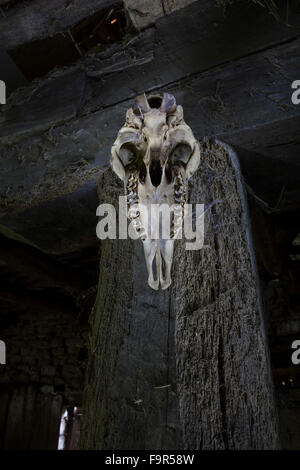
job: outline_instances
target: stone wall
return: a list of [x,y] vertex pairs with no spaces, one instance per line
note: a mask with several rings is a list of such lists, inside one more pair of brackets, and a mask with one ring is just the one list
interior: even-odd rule
[[86,339],[87,326],[76,317],[76,312],[67,313],[54,310],[46,312],[34,313],[30,311],[10,316],[8,325],[1,328],[1,338],[6,342],[7,350],[6,365],[0,366],[0,447],[22,449],[37,448],[57,449],[59,423],[63,406],[78,406],[81,402],[81,393],[84,381],[84,376],[86,352]]

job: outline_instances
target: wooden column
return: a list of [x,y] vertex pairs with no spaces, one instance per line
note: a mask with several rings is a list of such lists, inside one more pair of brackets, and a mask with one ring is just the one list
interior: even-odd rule
[[[128,240],[106,240],[101,243],[100,274],[98,293],[90,323],[90,351],[84,402],[80,446],[84,449],[271,449],[278,448],[277,423],[267,345],[264,330],[254,252],[252,248],[250,223],[237,160],[230,148],[218,142],[206,141],[202,143],[202,162],[190,185],[190,202],[212,205],[205,215],[205,238],[203,250],[185,251],[185,240],[177,242],[173,266],[173,285],[166,291],[152,291],[148,286],[141,242]],[[123,194],[123,187],[109,169],[102,177],[99,185],[100,201],[117,205],[118,196]]]
[[254,251],[252,246],[251,227],[237,157],[230,148],[220,142],[206,141],[202,143],[202,164],[191,182],[191,202],[212,205],[205,215],[205,238],[203,250],[186,252],[184,239],[178,243],[174,261],[174,281],[171,295],[173,308],[176,313],[176,336],[177,382],[184,449],[274,449],[278,447],[277,420],[269,362],[267,340],[265,335]]
[[[140,241],[106,239],[101,244],[99,288],[96,301],[90,320],[90,334],[89,357],[81,431],[80,446],[84,449],[173,449],[181,446],[175,375],[174,336],[174,319],[170,310],[170,291],[154,291],[147,285],[147,276],[142,244]],[[125,196],[123,185],[109,169],[101,178],[99,185],[100,203],[112,203],[117,208],[119,195]]]

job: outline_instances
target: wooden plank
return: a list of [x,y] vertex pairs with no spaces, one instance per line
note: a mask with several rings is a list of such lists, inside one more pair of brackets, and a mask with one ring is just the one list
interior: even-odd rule
[[[86,100],[83,104],[83,113],[97,110],[115,104],[145,91],[164,87],[193,75],[210,69],[247,55],[297,37],[300,31],[300,11],[292,17],[293,23],[290,27],[283,23],[275,20],[266,10],[243,1],[229,9],[225,16],[222,8],[216,7],[215,3],[210,0],[195,2],[186,8],[159,19],[156,23],[152,38],[146,31],[141,34],[134,43],[129,44],[131,55],[143,58],[143,51],[153,49],[153,61],[145,64],[101,77],[100,81],[93,83],[89,81],[86,90]],[[102,72],[103,64],[100,60],[99,65],[93,63],[93,70]],[[140,40],[144,43],[141,49]]]
[[[91,182],[83,185],[84,176],[79,173],[76,185],[80,188],[60,197],[54,194],[46,194],[43,187],[42,191],[48,200],[43,203],[40,199],[39,204],[29,203],[26,209],[18,213],[18,217],[13,211],[7,211],[1,214],[1,223],[4,227],[8,227],[16,233],[20,234],[44,252],[52,254],[71,253],[89,246],[97,247],[98,241],[95,231],[96,217],[96,209],[98,205],[97,191],[96,190],[97,185],[96,181]],[[63,192],[66,190],[64,186],[68,186],[68,182],[63,182],[60,176],[59,183]],[[53,238],[52,232],[48,227],[54,227],[58,236]],[[96,180],[100,177],[100,172],[97,172]],[[58,179],[54,176],[54,180]]]
[[75,68],[62,76],[50,78],[43,81],[39,87],[33,88],[29,106],[25,98],[23,104],[21,97],[19,106],[9,106],[4,115],[0,116],[1,128],[0,135],[4,135],[12,133],[18,138],[34,133],[38,133],[47,128],[64,123],[76,117],[78,110],[80,106],[85,86],[85,73]]
[[74,0],[71,2],[68,0],[53,0],[50,2],[47,0],[35,0],[28,3],[21,4],[14,8],[8,10],[0,19],[0,48],[7,50],[12,49],[24,43],[48,37],[60,32],[66,31],[82,19],[114,4],[120,3],[119,0],[90,0],[86,3],[79,0]]
[[299,42],[296,40],[283,45],[239,60],[187,79],[169,88],[177,98],[184,106],[186,120],[191,123],[198,137],[213,135],[227,137],[239,131],[266,125],[275,121],[279,123],[286,119],[300,116],[300,107],[292,104],[291,99],[291,84],[297,74],[296,68],[300,58],[300,51]]
[[146,0],[141,0],[137,3],[136,0],[124,0],[125,7],[128,12],[130,18],[137,29],[143,29],[154,23],[160,17],[164,16],[164,12],[163,3],[161,0],[152,0],[150,3]]
[[[93,108],[92,91],[95,95],[95,102],[108,91],[109,81],[120,72],[101,77],[100,82],[90,78],[87,88],[87,101],[81,109],[82,115],[73,118],[75,110],[70,113],[68,122],[39,135],[43,127],[49,125],[46,119],[43,123],[43,99],[32,113],[41,118],[41,122],[25,110],[30,109],[23,96],[22,121],[17,125],[12,113],[11,126],[15,126],[12,134],[8,122],[4,122],[0,161],[0,189],[1,222],[29,238],[40,231],[34,230],[34,224],[38,223],[43,234],[49,209],[55,224],[56,216],[72,202],[73,214],[78,210],[77,231],[82,225],[83,243],[91,243],[94,236],[93,227],[95,223],[94,214],[83,216],[83,211],[78,203],[76,191],[86,187],[83,193],[83,200],[94,201],[95,182],[101,172],[109,163],[110,148],[124,120],[126,109],[132,105],[132,99],[117,100],[128,93],[129,80],[124,78],[124,87],[116,88],[115,95],[102,110],[89,113],[89,109]],[[154,87],[159,91],[168,91],[176,96],[178,103],[184,106],[185,118],[199,138],[206,136],[217,136],[241,149],[245,149],[256,154],[255,160],[260,162],[260,155],[265,155],[264,161],[276,153],[281,161],[288,156],[290,161],[297,156],[297,144],[300,107],[291,104],[291,83],[298,75],[297,65],[300,59],[298,41],[290,41],[285,44],[240,59],[178,81],[167,87]],[[263,165],[262,177],[252,178],[256,186],[262,188],[260,196],[273,191],[275,202],[282,188],[281,180],[286,173],[282,171],[282,165]],[[51,250],[63,252],[69,248],[63,241],[72,239],[71,248],[76,241],[72,236],[73,232],[51,246]],[[59,222],[63,231],[67,233],[73,216],[70,212],[70,218],[61,217]],[[143,32],[145,44],[154,40],[153,29]],[[108,55],[102,57],[104,67],[110,67],[114,59]],[[251,155],[247,154],[243,171],[252,167]],[[40,237],[37,245],[49,248],[50,239],[44,240]],[[64,110],[63,105],[56,110],[53,104],[53,111],[59,119]],[[29,138],[31,130],[30,118],[37,126],[34,134]],[[297,171],[288,180],[296,187]],[[83,96],[79,80],[78,93],[78,102]],[[11,105],[9,112],[18,114],[18,108]],[[23,217],[15,217],[14,213],[26,210]],[[142,83],[141,76],[137,78],[134,73],[132,77]],[[66,80],[65,87],[69,87],[72,80]],[[50,207],[42,205],[51,200]],[[116,46],[113,53],[121,53]],[[134,66],[125,73],[133,73]],[[269,184],[276,181],[276,185],[270,188]],[[136,90],[131,90],[131,96],[135,96]],[[35,215],[30,211],[36,206]],[[63,85],[63,74],[59,76]],[[40,105],[40,114],[36,111]],[[99,109],[97,102],[94,109]],[[29,220],[35,221],[28,225]]]
[[[158,21],[155,28],[151,28],[121,45],[114,45],[103,53],[83,59],[77,73],[84,69],[88,76],[79,113],[82,115],[99,110],[123,101],[147,90],[158,89],[175,84],[191,75],[197,78],[199,73],[212,69],[221,64],[226,64],[233,60],[289,40],[300,33],[300,12],[296,13],[291,17],[292,24],[289,28],[284,22],[278,22],[265,10],[256,6],[246,8],[244,0],[229,9],[225,17],[223,10],[209,0],[197,2]],[[44,86],[42,81],[25,88],[22,92],[10,97],[9,106],[16,109],[12,117],[10,111],[7,115],[4,107],[0,109],[3,114],[1,136],[19,136],[18,129],[22,128],[23,111],[19,101],[26,101],[26,108],[31,107],[32,120],[40,121],[40,114],[35,103],[39,88]],[[51,82],[54,89],[49,89],[45,102],[49,101],[53,102],[57,87],[56,79],[67,80],[66,70],[56,72]],[[48,129],[53,123],[44,118],[41,123],[39,129]],[[27,136],[35,133],[37,129],[27,126]],[[72,96],[66,96],[71,102]]]
[[[231,135],[235,137],[234,144],[240,147],[253,150],[253,130],[265,129],[269,125],[271,131],[267,133],[261,132],[256,152],[270,145],[272,130],[276,129],[276,145],[284,143],[292,137],[288,131],[293,128],[296,134],[296,123],[299,122],[300,108],[291,104],[291,80],[298,72],[297,65],[300,59],[300,51],[297,40],[273,49],[270,61],[270,52],[262,52],[193,77],[162,90],[168,91],[176,96],[177,102],[183,105],[186,120],[199,138],[206,136],[219,136],[224,140],[229,141]],[[85,178],[74,178],[72,166],[82,175],[87,171],[93,179],[93,170],[98,171],[109,164],[110,148],[124,120],[126,110],[133,102],[129,100],[119,104],[91,114],[57,127],[47,134],[26,139],[13,145],[8,136],[7,144],[1,153],[0,163],[1,167],[0,184],[2,197],[7,201],[14,198],[23,207],[43,197],[43,185],[49,180],[48,197],[56,197],[64,192],[74,190],[87,182]],[[72,177],[71,187],[61,182]],[[23,170],[30,164],[30,176]],[[30,200],[24,196],[31,192]]]
[[[152,62],[153,56],[154,33],[152,28],[141,35],[130,40],[127,48],[121,49],[119,45],[114,45],[107,51],[94,58],[87,57],[83,63],[57,71],[41,81],[35,81],[25,88],[19,90],[9,98],[7,105],[0,107],[0,138],[8,135],[9,141],[21,139],[25,136],[33,135],[57,125],[65,120],[73,119],[76,114],[85,114],[91,110],[99,108],[97,97],[102,88],[101,83],[105,75],[105,80],[112,75],[116,76],[128,69],[144,63]],[[99,78],[87,81],[85,75]]]
[[153,0],[150,2],[147,0],[139,0],[138,2],[135,0],[124,0],[125,6],[133,23],[137,29],[143,29],[154,23],[160,18],[166,15],[168,15],[177,10],[184,8],[197,0]]
[[[300,30],[300,12],[293,17],[294,24],[289,28],[283,23],[276,22],[267,12],[257,7],[245,8],[244,2],[231,8],[225,16],[223,10],[217,7],[209,0],[202,2],[196,2],[188,7],[172,14],[157,21],[152,38],[150,32],[143,32],[129,47],[131,55],[143,58],[143,51],[153,50],[154,59],[149,63],[122,71],[102,78],[100,82],[90,83],[86,90],[86,100],[83,104],[84,113],[111,105],[134,96],[147,90],[163,87],[189,76],[257,51],[296,37]],[[103,63],[93,64],[94,71],[102,71]],[[239,34],[239,42],[235,39]]]

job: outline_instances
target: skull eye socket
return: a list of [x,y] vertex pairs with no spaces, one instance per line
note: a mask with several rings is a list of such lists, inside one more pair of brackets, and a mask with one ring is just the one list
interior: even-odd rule
[[141,151],[131,142],[127,142],[122,145],[119,150],[118,155],[124,166],[129,171],[133,169],[138,170],[139,177],[140,183],[144,183],[146,177],[147,171],[143,160]]
[[193,151],[189,144],[185,143],[180,143],[176,145],[176,146],[171,152],[168,158],[168,160],[166,166],[165,172],[168,183],[170,184],[173,178],[173,170],[175,166],[181,165],[185,166],[189,160],[191,156]]
[[189,144],[185,143],[180,143],[176,145],[176,146],[172,151],[169,157],[169,161],[172,165],[176,163],[182,162],[186,165],[190,158],[192,154],[192,149]]
[[130,142],[126,143],[124,143],[120,148],[118,153],[120,159],[125,167],[135,162],[137,158],[138,155],[137,148]]

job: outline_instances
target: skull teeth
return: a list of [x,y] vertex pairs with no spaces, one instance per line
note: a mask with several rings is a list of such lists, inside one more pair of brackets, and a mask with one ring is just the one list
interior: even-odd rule
[[148,238],[147,237],[145,230],[142,226],[140,219],[139,218],[137,219],[132,220],[132,224],[134,228],[138,234],[140,239],[143,241],[144,241]]
[[137,203],[137,200],[135,199],[130,199],[128,202],[129,206],[130,206]]
[[181,215],[182,213],[182,209],[181,205],[177,204],[175,205],[174,206],[174,215],[177,216]]
[[132,222],[133,226],[136,230],[140,231],[141,227],[142,227],[141,222],[139,219],[134,219]]
[[144,241],[148,238],[145,230],[142,225],[140,218],[140,212],[138,207],[138,203],[139,199],[137,191],[138,185],[138,178],[136,174],[131,174],[128,179],[127,184],[127,193],[128,214],[127,212],[128,218],[132,221],[132,225],[141,240]]
[[183,207],[185,200],[185,188],[183,184],[179,184],[177,179],[175,182],[174,201],[175,199],[174,212],[174,218],[171,231],[170,238],[173,239],[179,238],[182,232],[183,214]]
[[185,182],[183,176],[180,172],[178,172],[175,178],[174,185],[174,197],[175,203],[181,207],[183,207],[186,201],[186,187]]
[[181,226],[182,224],[182,216],[179,216],[175,218],[174,222],[174,226],[177,227]]
[[135,174],[131,174],[128,179],[127,184],[127,188],[128,192],[135,191],[136,191],[138,183],[138,179],[136,175]]
[[136,193],[134,192],[132,192],[127,196],[128,200],[128,204],[132,205],[137,203],[138,201],[138,197]]
[[138,208],[134,207],[130,207],[128,211],[128,217],[131,219],[136,219],[140,214],[140,210],[139,212]]
[[[132,221],[132,225],[141,240],[144,241],[148,238],[140,219],[140,212],[138,208],[139,197],[137,192],[138,184],[138,179],[136,174],[131,174],[128,179],[126,187],[127,191],[128,218]],[[186,187],[185,180],[182,174],[179,171],[175,177],[174,186],[174,218],[171,229],[170,238],[174,239],[178,237],[182,230],[183,216],[183,207],[186,201]]]

